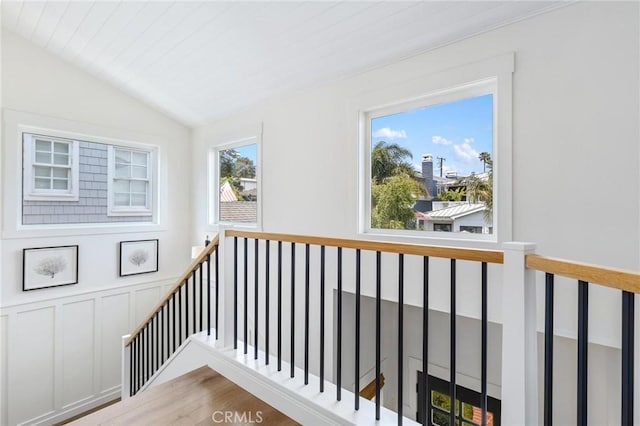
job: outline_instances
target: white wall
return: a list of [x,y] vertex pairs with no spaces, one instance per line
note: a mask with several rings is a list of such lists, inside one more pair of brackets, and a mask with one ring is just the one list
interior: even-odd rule
[[[281,97],[194,129],[193,163],[195,235],[197,239],[216,228],[207,224],[207,150],[232,139],[225,135],[251,134],[250,129],[262,123],[262,230],[267,231],[353,238],[358,236],[358,144],[353,105],[356,100],[384,88],[387,94],[397,88],[422,87],[425,81],[433,82],[457,67],[514,52],[513,94],[512,193],[499,192],[497,203],[512,202],[512,240],[536,242],[540,254],[628,269],[640,270],[640,207],[639,90],[640,60],[639,4],[622,2],[582,2],[352,77]],[[591,286],[589,331],[591,342],[615,348],[620,346],[620,292]],[[577,311],[577,286],[559,282],[556,291],[556,333],[570,338],[576,337]],[[417,286],[409,287],[405,301],[420,300]],[[419,281],[417,267],[406,267],[407,280]],[[446,312],[445,292],[432,308]],[[451,242],[415,238],[414,242],[446,244]],[[470,299],[477,297],[477,291],[459,291]],[[607,351],[601,359],[612,360],[616,353]],[[571,379],[561,370],[557,370],[557,377]],[[446,279],[446,267],[435,279]],[[495,319],[499,322],[500,314],[492,310]],[[501,282],[494,289],[501,295]],[[500,247],[483,243],[482,247]],[[490,277],[501,276],[490,271]],[[472,315],[472,306],[465,315]]]
[[[1,168],[2,172],[2,227],[0,279],[0,308],[2,400],[0,424],[47,423],[84,410],[98,403],[117,397],[120,378],[120,336],[132,330],[189,262],[191,241],[186,231],[192,226],[189,194],[190,172],[190,132],[187,128],[11,33],[2,33],[2,102],[3,112]],[[18,216],[21,144],[16,129],[19,124],[28,124],[99,137],[134,141],[158,146],[160,161],[159,179],[160,219],[158,225],[112,226],[93,226],[71,229],[19,229]],[[79,244],[79,283],[75,285],[27,292],[22,291],[22,248],[63,245]],[[159,238],[159,273],[118,278],[118,241]]]
[[[357,237],[357,202],[358,162],[357,129],[349,127],[353,117],[349,115],[353,100],[382,87],[389,89],[432,78],[439,71],[515,51],[515,70],[513,77],[513,194],[500,194],[500,202],[513,201],[513,240],[537,242],[541,254],[631,269],[640,269],[640,247],[637,243],[640,232],[639,126],[638,73],[638,5],[632,3],[590,2],[576,4],[341,81],[282,97],[194,130],[194,192],[200,196],[194,198],[196,225],[193,232],[198,238],[212,228],[207,226],[206,211],[207,171],[206,152],[211,145],[224,142],[224,135],[262,123],[263,226],[264,231],[348,237]],[[567,318],[558,318],[558,327],[564,334],[575,335],[574,287],[559,289],[558,304],[564,306]],[[618,292],[593,288],[594,310],[617,318],[620,304]],[[614,347],[619,344],[618,320],[594,322],[591,338]],[[602,220],[594,227],[593,215],[601,214],[606,199],[615,200],[615,220]],[[621,185],[613,184],[609,178],[613,176]]]

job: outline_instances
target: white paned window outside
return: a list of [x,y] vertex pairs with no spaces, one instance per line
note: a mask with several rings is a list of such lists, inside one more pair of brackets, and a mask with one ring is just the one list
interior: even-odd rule
[[148,150],[134,149],[125,147],[109,146],[108,206],[108,215],[152,215],[152,178],[153,174],[152,165],[153,152]]
[[34,134],[23,133],[24,164],[23,187],[25,200],[78,201],[78,183],[79,179],[78,160],[79,155],[78,142],[71,140],[38,135]]

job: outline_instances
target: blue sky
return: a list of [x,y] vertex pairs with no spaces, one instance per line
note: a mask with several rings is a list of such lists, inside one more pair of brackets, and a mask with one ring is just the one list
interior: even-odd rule
[[255,163],[253,164],[257,164],[256,160],[257,154],[257,145],[255,144],[250,144],[252,145],[247,145],[234,148],[240,155],[242,157],[246,157],[250,159]]
[[434,156],[434,175],[440,175],[437,157],[445,157],[443,175],[448,171],[456,171],[459,176],[467,175],[472,172],[481,173],[484,165],[478,159],[478,153],[485,151],[493,154],[492,144],[493,134],[493,95],[485,95],[443,104],[434,105],[392,115],[372,119],[371,125],[372,135],[372,147],[379,141],[383,140],[389,143],[395,143],[408,149],[413,153],[412,164],[420,172],[422,155],[428,153]]

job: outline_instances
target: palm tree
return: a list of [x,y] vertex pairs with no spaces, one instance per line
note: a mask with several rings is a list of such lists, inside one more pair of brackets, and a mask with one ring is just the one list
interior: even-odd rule
[[481,152],[479,155],[479,160],[483,162],[483,172],[486,172],[486,167],[487,163],[491,161],[491,155],[487,152]]
[[404,174],[412,177],[416,174],[412,166],[407,160],[412,158],[412,153],[407,149],[396,144],[389,144],[384,141],[378,141],[374,147],[371,154],[372,180],[374,184],[380,184],[387,179],[393,176]]

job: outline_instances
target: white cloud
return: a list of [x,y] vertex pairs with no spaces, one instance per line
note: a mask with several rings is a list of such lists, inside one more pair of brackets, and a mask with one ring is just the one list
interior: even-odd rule
[[457,145],[453,145],[455,155],[462,161],[469,163],[470,162],[478,159],[479,154],[469,143],[465,141],[464,143]]
[[469,144],[471,144],[475,142],[475,139],[473,138],[465,138],[464,141],[464,143]]
[[374,138],[384,138],[392,140],[395,139],[403,139],[407,138],[407,134],[405,130],[393,130],[389,127],[385,127],[380,129],[373,133]]
[[432,143],[436,144],[437,145],[451,145],[453,142],[443,137],[439,136],[432,136]]

